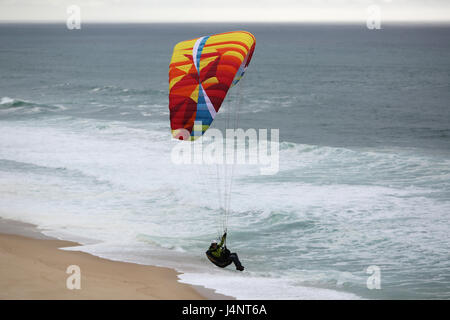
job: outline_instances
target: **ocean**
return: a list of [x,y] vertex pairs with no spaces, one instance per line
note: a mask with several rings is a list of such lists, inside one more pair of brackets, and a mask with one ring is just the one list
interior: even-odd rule
[[[109,259],[172,267],[182,272],[180,281],[204,286],[241,299],[450,299],[450,26],[384,25],[381,30],[370,30],[362,25],[253,24],[83,24],[81,30],[68,30],[64,24],[0,24],[0,216],[36,224],[48,235],[79,242],[85,246],[75,248]],[[262,175],[253,167],[238,168],[233,176],[228,224],[228,247],[237,253],[246,269],[242,274],[232,268],[220,269],[210,263],[204,253],[212,239],[218,236],[221,201],[216,189],[195,175],[202,166],[192,169],[175,165],[170,157],[174,143],[171,139],[168,104],[168,66],[174,45],[179,41],[231,30],[247,30],[256,36],[256,51],[241,84],[231,90],[240,98],[239,128],[279,129],[279,171],[272,175]],[[374,269],[378,270],[379,289],[368,286]],[[219,113],[213,125],[225,128],[225,118]]]

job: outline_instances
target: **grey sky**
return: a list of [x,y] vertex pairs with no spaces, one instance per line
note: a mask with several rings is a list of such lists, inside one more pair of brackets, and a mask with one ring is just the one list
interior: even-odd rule
[[208,0],[189,1],[185,0],[166,0],[162,1],[154,0],[0,0],[0,21],[65,21],[68,15],[66,10],[69,5],[78,5],[81,9],[81,17],[83,22],[162,22],[166,21],[187,22],[233,21],[266,22],[365,22],[368,16],[367,9],[370,5],[379,5],[382,21],[407,21],[450,22],[450,1],[446,0],[280,0],[224,0],[220,1]]

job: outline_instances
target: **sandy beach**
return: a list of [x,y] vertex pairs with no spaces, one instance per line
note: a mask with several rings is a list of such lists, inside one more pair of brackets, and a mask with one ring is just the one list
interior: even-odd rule
[[[178,272],[173,269],[113,261],[101,258],[80,251],[65,251],[60,248],[80,245],[77,243],[49,238],[42,234],[32,225],[0,218],[0,299],[172,299],[223,299],[227,297],[215,293],[211,290],[179,283],[177,279]],[[72,275],[65,272],[70,265],[76,265],[80,267],[81,279],[81,289],[75,289],[69,290],[66,285],[67,278]]]

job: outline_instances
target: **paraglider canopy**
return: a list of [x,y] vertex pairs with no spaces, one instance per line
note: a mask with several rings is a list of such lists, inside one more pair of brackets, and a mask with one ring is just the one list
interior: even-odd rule
[[207,36],[181,42],[175,45],[169,69],[169,102],[171,129],[174,138],[182,140],[194,140],[203,135],[212,123],[224,100],[230,87],[238,83],[250,62],[255,48],[255,38],[251,33],[244,31],[235,31]]
[[[175,45],[169,67],[169,97],[170,125],[174,139],[184,140],[180,144],[199,147],[206,139],[195,140],[202,136],[208,130],[217,114],[221,112],[227,115],[225,120],[227,131],[230,119],[237,129],[242,83],[234,93],[238,93],[238,99],[233,99],[232,94],[223,105],[230,88],[237,84],[243,76],[252,58],[255,48],[255,37],[247,31],[234,31],[206,36],[180,42]],[[193,153],[195,157],[192,168],[196,171],[195,183],[191,186],[206,189],[197,192],[203,195],[208,194],[210,190],[217,190],[216,195],[209,198],[218,200],[219,209],[214,215],[220,226],[218,233],[227,230],[228,215],[230,208],[232,184],[235,162],[230,163],[226,162],[208,163],[203,156],[202,148],[183,150],[182,155]],[[222,142],[213,138],[208,150],[217,151],[217,159],[221,157],[220,149]],[[234,102],[234,111],[231,104],[230,100]],[[234,119],[230,118],[234,113]]]

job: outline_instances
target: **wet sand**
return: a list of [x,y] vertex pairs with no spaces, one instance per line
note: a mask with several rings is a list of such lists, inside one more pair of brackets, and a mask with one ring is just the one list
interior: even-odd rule
[[[230,298],[216,293],[212,290],[202,287],[183,284],[177,281],[178,272],[174,269],[107,260],[79,251],[66,251],[59,248],[81,245],[74,242],[58,240],[45,236],[33,225],[0,218],[0,299],[172,299],[225,299]],[[72,265],[79,266],[81,275],[80,280],[81,289],[68,289],[66,284],[67,280],[72,274],[66,273],[67,268]]]

